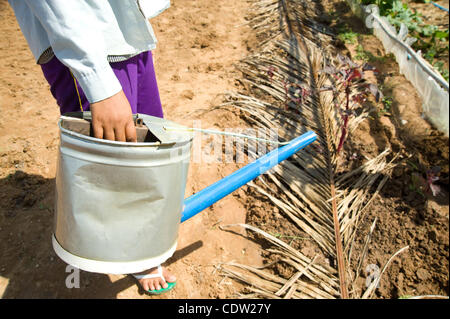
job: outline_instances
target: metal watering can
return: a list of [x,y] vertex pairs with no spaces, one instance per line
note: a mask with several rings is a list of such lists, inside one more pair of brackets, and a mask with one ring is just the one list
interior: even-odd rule
[[[56,182],[56,197],[53,242],[54,251],[63,261],[80,269],[91,272],[115,274],[137,273],[156,266],[166,261],[176,250],[179,225],[227,195],[260,175],[314,141],[317,135],[310,131],[292,140],[286,145],[272,151],[184,200],[184,195],[193,137],[193,133],[182,129],[187,128],[168,120],[146,115],[134,115],[138,139],[137,144],[98,139],[90,136],[91,130],[89,111],[62,115],[58,123],[60,130],[60,141]],[[165,127],[180,128],[169,132]]]

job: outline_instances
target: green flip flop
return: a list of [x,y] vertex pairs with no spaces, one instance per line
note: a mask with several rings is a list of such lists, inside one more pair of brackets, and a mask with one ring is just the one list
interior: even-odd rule
[[151,290],[145,291],[148,293],[152,295],[159,295],[167,292],[175,287],[176,283],[177,282],[173,282],[171,283],[167,282],[168,286],[167,288],[161,288],[157,290]]
[[158,267],[158,272],[157,274],[137,275],[132,274],[137,280],[143,279],[154,278],[161,278],[168,284],[168,288],[163,288],[152,290],[147,290],[146,292],[152,295],[159,295],[167,292],[174,288],[176,284],[176,282],[167,282],[164,277],[162,272],[162,268],[160,264]]

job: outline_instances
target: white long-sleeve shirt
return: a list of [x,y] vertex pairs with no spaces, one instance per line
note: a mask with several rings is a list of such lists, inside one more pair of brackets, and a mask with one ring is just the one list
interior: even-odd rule
[[131,55],[154,49],[156,45],[156,39],[152,28],[148,20],[162,12],[170,6],[170,0],[9,0],[22,31],[37,62],[44,51],[51,47],[57,58],[70,69],[78,81],[90,103],[100,101],[112,96],[122,89],[120,84],[108,62],[108,56]]

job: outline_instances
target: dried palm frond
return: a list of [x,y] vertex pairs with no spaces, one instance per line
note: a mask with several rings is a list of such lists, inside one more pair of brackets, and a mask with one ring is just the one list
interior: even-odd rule
[[[387,180],[394,165],[393,160],[387,161],[390,151],[386,150],[374,158],[368,159],[361,167],[339,176],[337,146],[339,142],[340,118],[333,93],[321,90],[333,81],[323,70],[333,62],[330,32],[315,22],[318,12],[312,8],[311,1],[301,0],[264,0],[254,2],[253,17],[249,23],[263,39],[260,52],[242,60],[237,67],[244,75],[244,83],[249,94],[231,93],[226,94],[228,102],[220,106],[237,108],[242,111],[246,119],[256,127],[267,130],[276,130],[281,139],[289,140],[309,130],[315,131],[318,137],[316,142],[269,171],[265,176],[266,181],[260,186],[253,182],[248,185],[267,198],[299,228],[310,236],[325,255],[333,261],[330,265],[318,263],[277,238],[255,227],[244,224],[238,225],[263,236],[277,248],[268,250],[279,257],[280,261],[294,269],[294,275],[287,279],[257,268],[235,263],[222,264],[220,268],[227,276],[246,282],[251,293],[243,296],[259,296],[265,298],[349,298],[349,286],[355,281],[348,278],[351,273],[349,267],[358,225],[365,209]],[[367,116],[368,112],[362,112],[357,116],[353,117],[348,126],[350,132]],[[371,295],[373,289],[366,291],[365,297]],[[275,186],[268,187],[268,182]]]
[[[229,277],[233,277],[246,283],[266,293],[279,297],[284,294],[288,293],[294,298],[335,298],[339,296],[338,287],[338,280],[333,273],[333,269],[316,264],[311,260],[300,252],[294,249],[282,241],[271,235],[253,226],[245,224],[230,225],[220,226],[223,229],[235,226],[240,226],[252,231],[261,235],[280,249],[272,251],[283,257],[284,262],[291,263],[300,273],[297,278],[288,280],[272,274],[270,272],[259,270],[258,268],[230,262],[220,266],[222,270]],[[238,267],[249,271],[253,275],[237,272],[228,266]],[[294,282],[296,286],[294,291],[287,290],[286,287],[292,285],[290,281]],[[307,280],[298,280],[302,275],[309,279]]]
[[303,37],[316,42],[319,35],[323,39],[334,36],[333,32],[325,25],[316,22],[313,18],[318,16],[321,13],[306,1],[290,1],[270,0],[254,1],[251,9],[252,15],[248,24],[256,31],[256,35],[262,39],[260,45],[266,44],[281,34],[288,38],[292,34],[295,27],[301,28]]

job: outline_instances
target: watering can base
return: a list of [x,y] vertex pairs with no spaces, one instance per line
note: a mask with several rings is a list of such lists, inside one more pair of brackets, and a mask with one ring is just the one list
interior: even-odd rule
[[58,242],[54,234],[52,236],[52,242],[53,248],[58,257],[68,264],[79,269],[90,272],[106,274],[127,274],[138,273],[157,266],[163,263],[172,256],[175,251],[177,246],[177,242],[167,251],[158,256],[146,259],[136,261],[118,262],[101,261],[89,259],[74,255],[63,248]]

